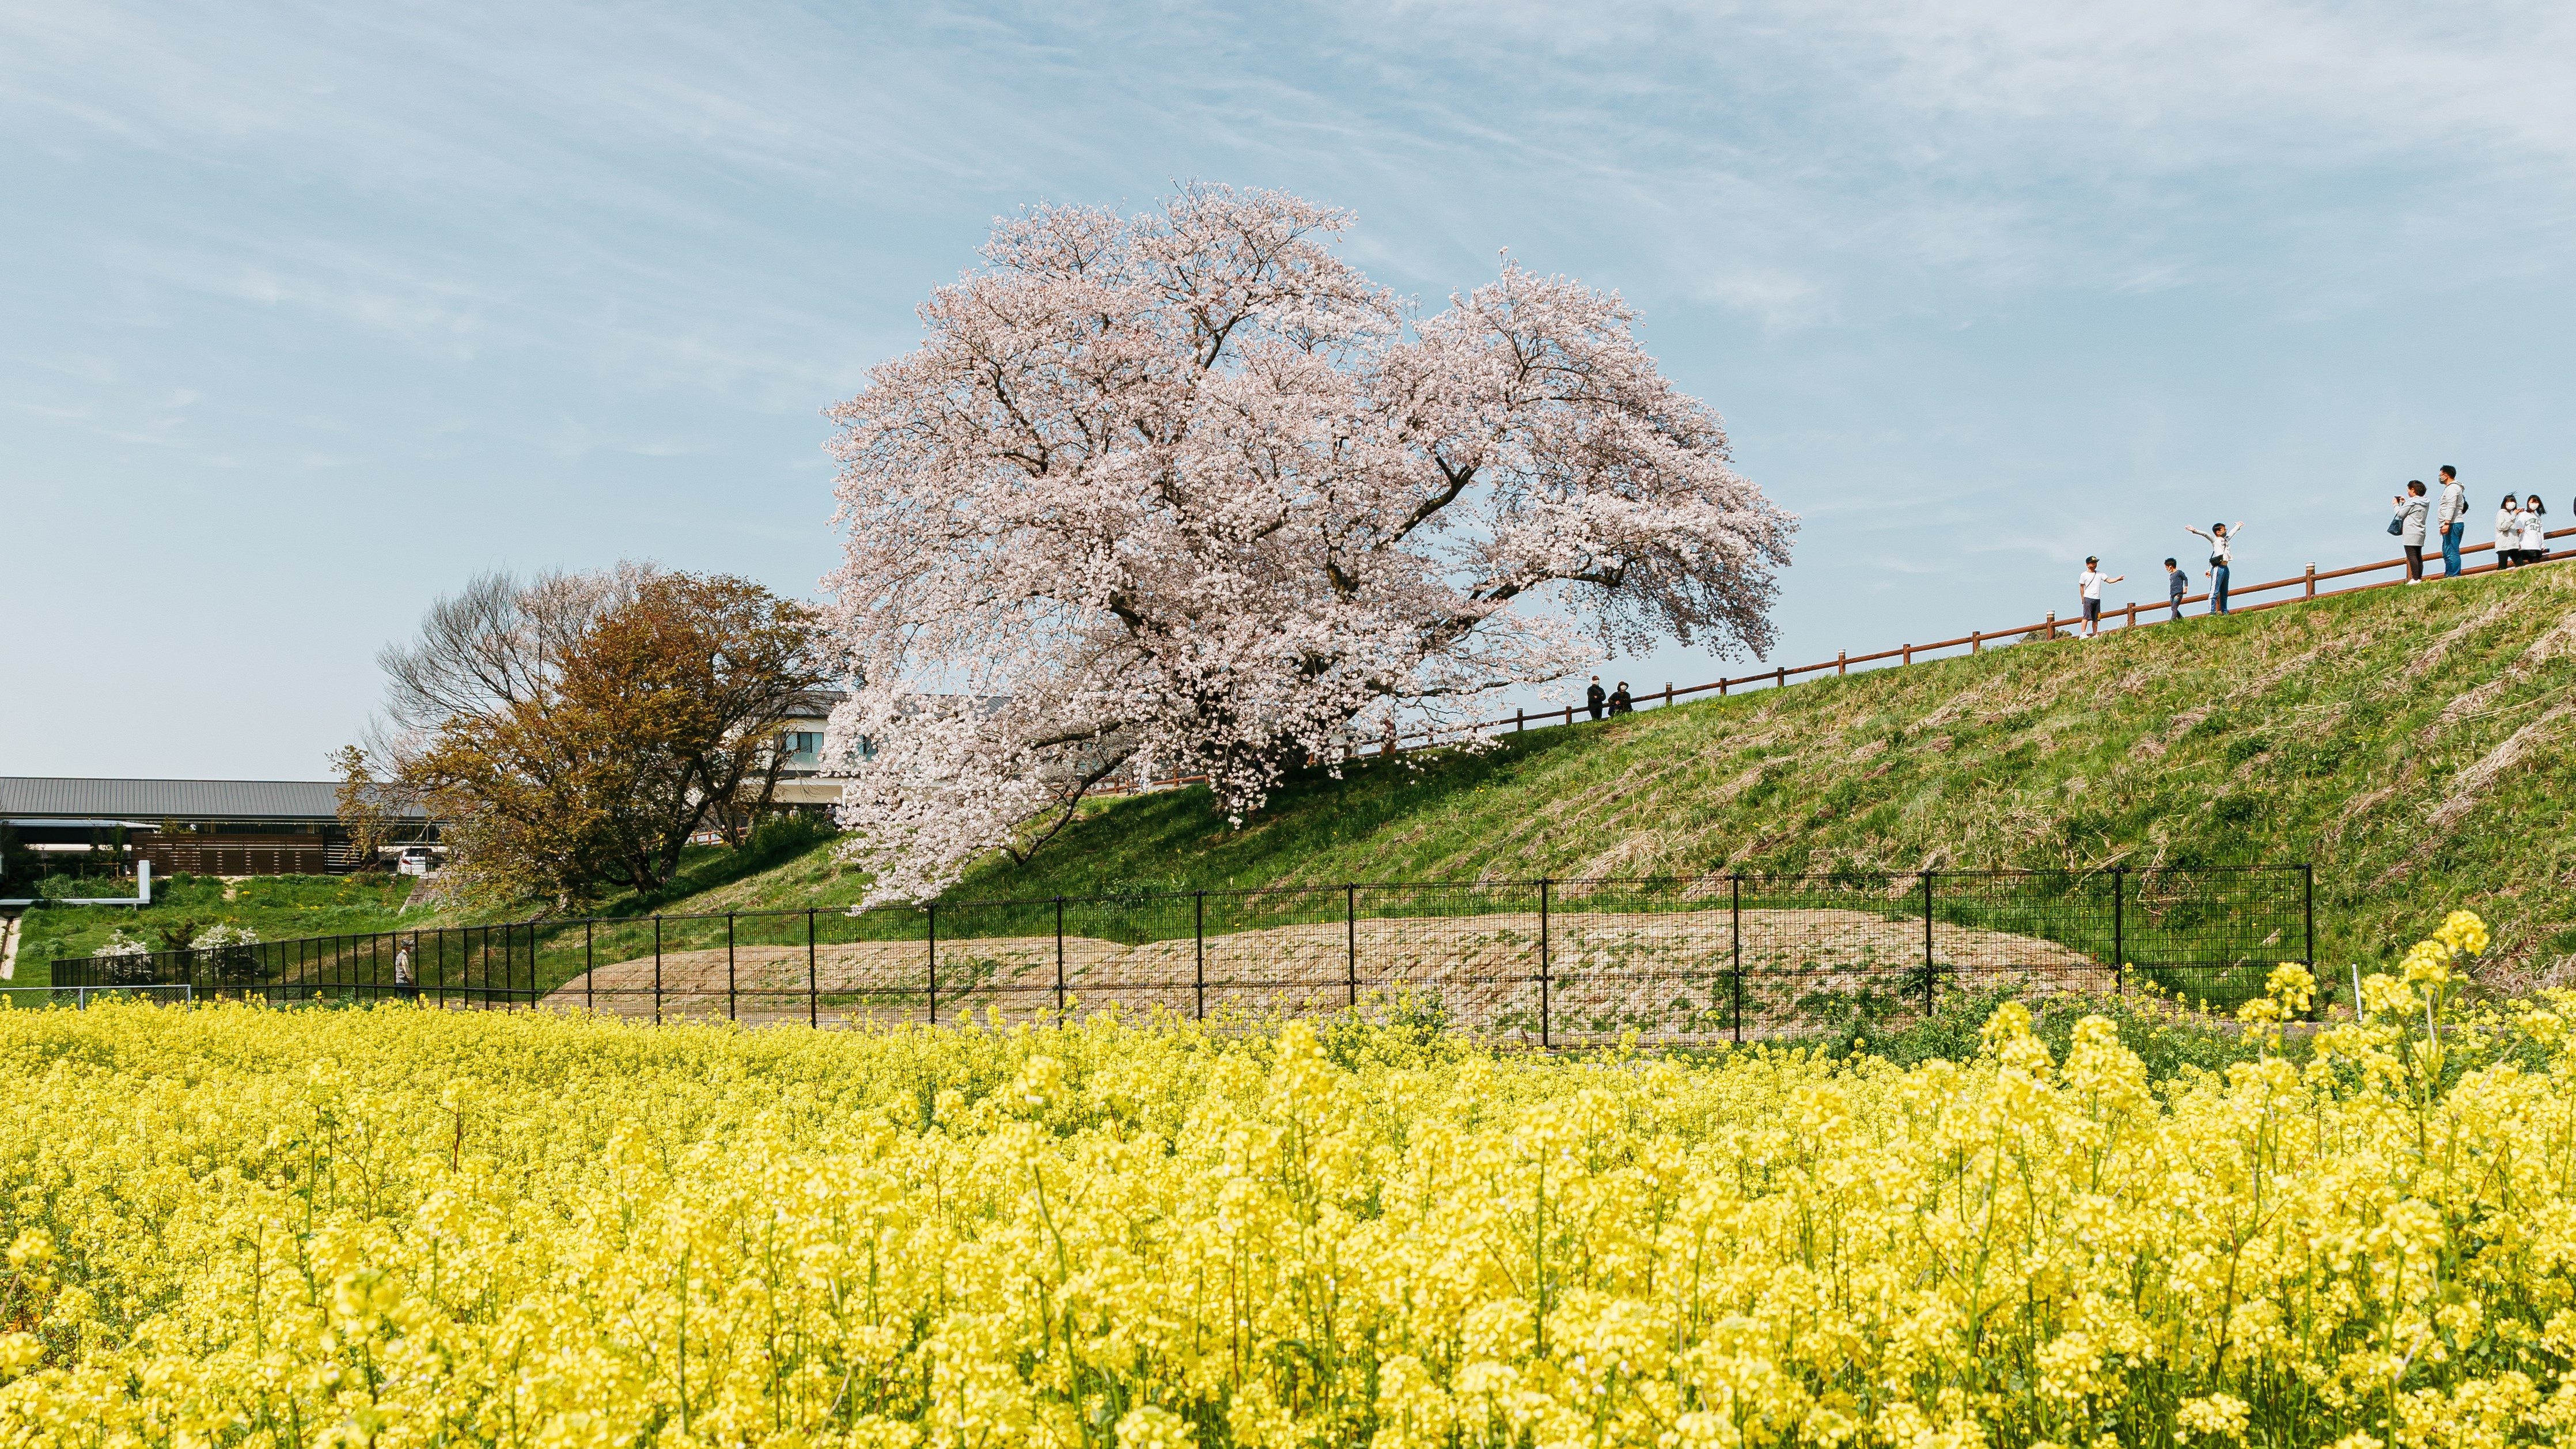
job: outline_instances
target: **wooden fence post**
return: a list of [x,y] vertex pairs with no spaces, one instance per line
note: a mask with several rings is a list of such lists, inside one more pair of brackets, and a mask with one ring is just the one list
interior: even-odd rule
[[1841,676],[1847,673],[1847,651],[1838,650],[1837,657],[1837,675]]
[[1972,654],[1981,653],[1982,645],[1982,631],[1972,631],[1971,642]]
[[2316,566],[2314,562],[2309,562],[2305,568],[2305,598],[2312,601],[2316,595]]

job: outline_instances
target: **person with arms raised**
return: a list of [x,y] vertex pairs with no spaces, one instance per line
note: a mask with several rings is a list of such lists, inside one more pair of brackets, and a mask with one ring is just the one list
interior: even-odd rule
[[2227,599],[2233,542],[2243,527],[2239,524],[2214,523],[2208,532],[2186,526],[2188,532],[2205,540],[2209,549],[2207,574],[2212,580],[2210,612],[2214,615],[2228,614]]

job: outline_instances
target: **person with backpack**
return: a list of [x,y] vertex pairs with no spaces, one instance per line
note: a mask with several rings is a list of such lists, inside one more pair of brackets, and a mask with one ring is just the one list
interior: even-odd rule
[[2496,516],[2494,549],[2498,569],[2513,568],[2521,563],[2522,508],[2519,496],[2509,493],[2503,498]]
[[2084,623],[2084,638],[2097,637],[2100,631],[2101,592],[2104,584],[2124,581],[2124,576],[2104,576],[2098,572],[2099,556],[2088,556],[2085,561],[2085,571],[2079,578],[2079,593]]
[[2441,493],[2436,515],[2445,578],[2456,578],[2462,574],[2461,547],[2464,538],[2467,509],[2464,487],[2459,483],[2455,467],[2446,464],[2440,469]]
[[2428,503],[2426,497],[2426,485],[2420,480],[2409,480],[2407,492],[2393,497],[2393,514],[2389,532],[2399,537],[2405,554],[2409,585],[2423,580],[2423,550],[2427,534]]
[[2240,522],[2234,525],[2216,522],[2208,532],[2186,526],[2186,531],[2205,540],[2209,548],[2207,573],[2212,582],[2210,613],[2221,616],[2228,613],[2227,598],[2233,542],[2243,526]]

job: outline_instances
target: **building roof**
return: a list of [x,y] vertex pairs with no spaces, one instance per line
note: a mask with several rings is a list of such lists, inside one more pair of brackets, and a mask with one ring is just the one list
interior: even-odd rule
[[0,777],[0,815],[15,817],[120,817],[145,820],[325,820],[337,817],[339,784],[328,781],[154,780],[92,778]]

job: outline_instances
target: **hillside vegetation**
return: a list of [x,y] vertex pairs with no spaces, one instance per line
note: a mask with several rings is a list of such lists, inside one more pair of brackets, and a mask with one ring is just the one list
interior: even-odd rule
[[[2576,970],[2576,767],[2565,748],[2576,707],[2576,568],[2552,567],[2336,598],[2266,612],[2054,641],[1507,737],[1489,753],[1437,752],[1301,774],[1243,829],[1229,829],[1199,788],[1102,803],[1023,869],[995,857],[950,894],[956,899],[1362,880],[1993,866],[2094,867],[2312,861],[2317,867],[2320,952],[2326,962],[2373,961],[2456,904],[2478,909],[2499,927],[2489,978],[2504,987]],[[717,910],[856,900],[865,884],[833,864],[827,844],[783,852],[781,863],[700,861],[689,894],[659,908]]]
[[[55,957],[85,956],[120,932],[157,950],[185,944],[217,924],[249,929],[265,940],[391,930],[404,920],[400,909],[414,878],[373,876],[271,876],[234,880],[183,874],[155,879],[153,905],[144,908],[55,906],[26,911],[15,977],[0,986],[43,987],[50,983],[50,963]],[[82,881],[58,877],[42,881],[37,888],[50,897],[131,892],[131,880]]]
[[[1199,788],[1100,802],[1026,868],[994,857],[949,894],[956,899],[1377,880],[2000,866],[2092,868],[2311,861],[2317,866],[2320,951],[2325,963],[2375,962],[2455,905],[2476,909],[2498,928],[2486,975],[2506,989],[2576,977],[2576,687],[2576,568],[2554,567],[2335,598],[2266,612],[2048,642],[1505,737],[1493,751],[1439,751],[1298,774],[1259,817],[1230,830]],[[856,901],[866,882],[834,862],[828,840],[791,826],[767,830],[745,852],[698,851],[668,892],[603,902],[602,913],[750,910]],[[465,913],[412,911],[407,923],[455,922]]]

